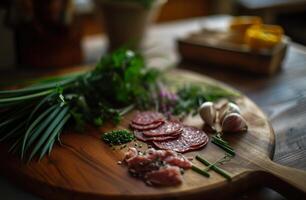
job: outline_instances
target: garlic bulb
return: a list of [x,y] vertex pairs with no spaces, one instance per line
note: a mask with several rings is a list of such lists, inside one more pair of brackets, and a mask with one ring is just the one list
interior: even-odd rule
[[213,102],[206,102],[202,104],[199,109],[199,113],[204,122],[208,125],[212,127],[213,126],[216,119],[216,110],[214,106]]
[[247,125],[246,121],[240,114],[236,113],[231,113],[225,116],[223,121],[222,122],[222,131],[225,132],[242,132],[247,131],[248,128]]
[[221,122],[222,122],[225,117],[226,116],[231,113],[235,113],[240,114],[240,112],[241,112],[239,107],[235,104],[231,102],[228,103],[221,107],[221,108],[219,112],[219,118]]

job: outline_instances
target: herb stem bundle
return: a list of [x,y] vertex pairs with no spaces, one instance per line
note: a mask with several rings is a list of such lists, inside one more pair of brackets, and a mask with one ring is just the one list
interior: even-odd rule
[[230,161],[233,156],[229,154],[225,154],[225,156],[224,156],[213,163],[207,166],[208,167],[203,170],[205,171],[209,171],[212,167],[213,166],[214,166],[218,164],[224,163],[225,162]]
[[234,150],[228,143],[229,142],[227,142],[220,137],[216,136],[212,136],[212,143],[213,143],[219,147],[221,148],[228,153],[233,156],[235,156],[235,154],[236,154]]
[[210,167],[213,170],[221,175],[228,180],[231,180],[231,175],[230,177],[229,173],[217,166],[211,163],[205,159],[201,157],[198,155],[197,154],[196,159],[205,165]]
[[206,171],[199,168],[194,165],[192,165],[191,169],[196,172],[200,174],[201,175],[205,176],[206,177],[210,177],[210,174]]

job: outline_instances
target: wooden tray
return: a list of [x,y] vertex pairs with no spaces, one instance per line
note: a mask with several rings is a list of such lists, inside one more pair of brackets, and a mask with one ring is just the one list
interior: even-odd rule
[[256,51],[252,50],[244,43],[243,38],[240,34],[221,31],[205,30],[205,29],[200,32],[191,34],[185,38],[178,39],[178,50],[184,60],[200,62],[208,62],[219,65],[223,67],[237,69],[258,74],[271,75],[279,71],[283,60],[285,56],[289,39],[288,37],[283,37],[282,42],[271,50],[266,50]]
[[[122,159],[126,149],[119,149],[113,150],[100,139],[101,131],[117,128],[109,124],[98,130],[89,127],[86,134],[68,132],[62,135],[63,147],[55,146],[51,156],[47,156],[41,162],[32,162],[28,165],[21,162],[17,158],[7,154],[7,148],[4,144],[0,144],[0,152],[1,172],[23,187],[36,194],[47,199],[164,199],[198,199],[202,198],[209,199],[219,199],[258,185],[262,185],[274,188],[284,194],[296,199],[303,199],[306,195],[306,172],[278,165],[270,160],[273,154],[274,144],[274,133],[268,121],[260,109],[244,95],[235,100],[242,109],[242,113],[249,125],[249,131],[244,134],[236,134],[226,135],[226,138],[237,151],[237,156],[221,167],[233,174],[233,180],[229,182],[219,175],[212,171],[209,179],[188,169],[184,175],[184,182],[181,186],[160,188],[146,186],[142,181],[129,176],[126,167],[117,164],[117,161]],[[200,82],[228,87],[209,78],[186,71],[173,70],[167,73],[168,79],[175,79],[184,82]],[[199,151],[187,153],[188,157],[199,154],[213,162],[225,153],[210,142],[206,147]],[[203,124],[199,117],[185,119],[185,123],[199,127]],[[118,128],[127,127],[133,113],[128,113]],[[203,166],[194,159],[194,165]],[[143,149],[148,148],[144,144]],[[133,146],[134,142],[128,145]]]

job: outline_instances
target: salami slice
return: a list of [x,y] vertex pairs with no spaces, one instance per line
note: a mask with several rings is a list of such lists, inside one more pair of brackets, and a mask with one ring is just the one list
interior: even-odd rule
[[195,150],[201,148],[206,145],[208,141],[208,137],[205,133],[205,132],[201,130],[194,127],[187,126],[183,126],[181,135],[178,138],[170,140],[164,141],[153,141],[154,145],[161,149],[170,149],[177,152],[183,153],[189,151]]
[[131,128],[134,129],[141,131],[155,129],[159,127],[165,122],[162,121],[161,121],[147,125],[139,125],[132,123],[130,123]]
[[209,139],[208,138],[207,136],[207,140],[202,143],[202,144],[195,146],[190,147],[187,151],[184,152],[192,151],[197,150],[202,148],[207,144]]
[[172,140],[178,138],[181,133],[179,132],[178,132],[175,134],[169,135],[171,136],[153,137],[148,137],[144,135],[142,131],[139,131],[135,130],[134,133],[135,136],[138,140],[146,142],[153,141],[161,141]]
[[180,122],[168,121],[167,120],[164,124],[154,129],[148,130],[149,131],[144,131],[143,134],[148,137],[165,136],[169,136],[178,132],[181,130],[182,126]]
[[132,121],[133,124],[144,126],[148,125],[162,121],[162,123],[165,119],[165,117],[161,113],[153,111],[146,111],[144,112],[138,112],[135,116]]

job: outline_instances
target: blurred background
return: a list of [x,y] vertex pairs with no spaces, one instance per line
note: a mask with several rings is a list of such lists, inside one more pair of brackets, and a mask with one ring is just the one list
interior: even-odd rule
[[[107,50],[106,42],[103,36],[106,30],[103,18],[103,8],[99,9],[99,4],[91,0],[2,0],[0,4],[0,69],[21,68],[27,68],[64,67],[84,64],[93,63]],[[302,44],[306,44],[306,1],[302,0],[230,0],[226,1],[218,0],[168,0],[161,8],[160,12],[155,23],[162,24],[179,20],[212,15],[256,15],[261,17],[265,23],[281,25],[288,36],[294,41]]]

